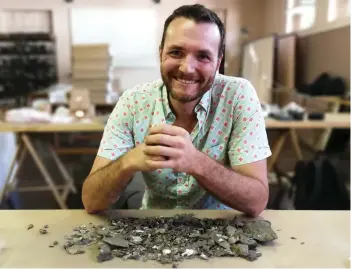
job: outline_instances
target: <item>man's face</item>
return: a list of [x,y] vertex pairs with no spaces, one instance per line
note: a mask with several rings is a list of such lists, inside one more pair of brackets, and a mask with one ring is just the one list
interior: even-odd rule
[[221,61],[218,56],[220,41],[220,33],[216,24],[212,23],[197,23],[191,20],[184,18],[177,18],[171,22],[167,30],[165,39],[164,48],[160,49],[161,69],[162,78],[165,85],[172,98],[180,102],[185,103],[194,101],[200,99],[202,95],[210,89]]

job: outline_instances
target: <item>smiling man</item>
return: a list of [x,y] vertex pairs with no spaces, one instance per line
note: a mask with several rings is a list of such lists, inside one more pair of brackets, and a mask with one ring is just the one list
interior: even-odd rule
[[260,104],[255,90],[249,81],[242,78],[219,75],[218,71],[222,58],[225,40],[224,26],[216,14],[199,4],[179,7],[165,22],[162,40],[160,46],[160,66],[162,79],[136,86],[132,89],[126,90],[119,100],[108,120],[98,152],[90,173],[83,185],[82,201],[88,213],[93,213],[107,208],[119,197],[137,170],[142,172],[147,186],[142,203],[142,209],[234,209],[252,216],[258,216],[266,206],[269,194],[267,179],[266,158],[271,155]]

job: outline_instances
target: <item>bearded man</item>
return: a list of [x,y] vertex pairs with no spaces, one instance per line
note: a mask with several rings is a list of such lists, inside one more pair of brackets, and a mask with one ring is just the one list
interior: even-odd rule
[[146,185],[141,209],[234,209],[255,217],[261,213],[267,205],[269,193],[267,175],[266,160],[271,154],[259,100],[255,90],[251,83],[243,78],[226,76],[218,73],[223,56],[225,37],[224,25],[215,13],[201,5],[196,4],[178,7],[165,21],[162,39],[159,50],[161,75],[162,79],[139,85],[125,91],[118,101],[108,120],[98,152],[90,173],[83,185],[82,194],[82,201],[87,212],[93,213],[106,209],[117,200],[137,171],[142,172]]

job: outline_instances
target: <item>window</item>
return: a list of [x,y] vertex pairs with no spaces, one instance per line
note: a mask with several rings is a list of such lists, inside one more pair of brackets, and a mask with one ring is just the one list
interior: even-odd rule
[[296,31],[304,30],[312,27],[315,21],[316,5],[316,0],[287,0],[286,21],[286,32],[288,33]]
[[71,25],[72,45],[87,44],[99,44],[104,43],[109,45],[112,62],[112,67],[152,67],[157,66],[158,62],[157,26],[157,14],[155,10],[149,9],[133,9],[79,8],[75,8],[71,10]]
[[328,22],[332,22],[335,21],[340,18],[344,18],[350,16],[350,0],[329,0],[328,7]]

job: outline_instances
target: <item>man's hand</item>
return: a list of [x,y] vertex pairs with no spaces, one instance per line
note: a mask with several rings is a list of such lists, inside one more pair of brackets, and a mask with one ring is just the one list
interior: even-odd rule
[[195,156],[198,152],[196,148],[193,146],[190,135],[185,129],[175,126],[162,124],[151,128],[150,127],[149,134],[144,141],[145,144],[144,153],[151,156],[164,158],[164,160],[156,160],[149,158],[145,161],[147,165],[155,169],[162,168],[172,168],[174,171],[179,172],[191,173],[194,167],[194,163],[196,159]]
[[128,165],[132,170],[136,172],[139,171],[151,171],[157,169],[158,167],[156,168],[148,163],[150,162],[148,161],[163,161],[167,160],[164,157],[160,156],[152,156],[145,153],[144,151],[146,147],[145,143],[142,143],[136,147],[126,154]]

